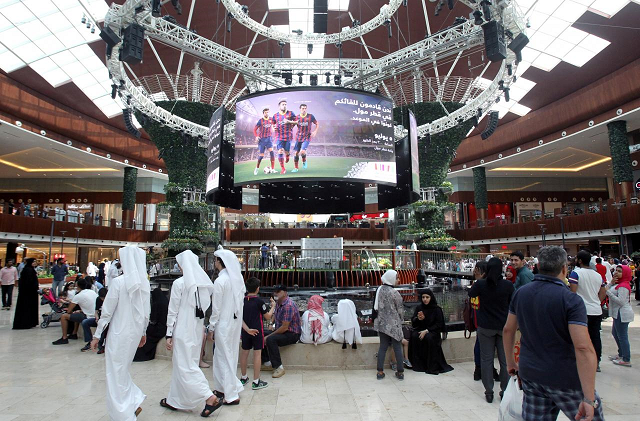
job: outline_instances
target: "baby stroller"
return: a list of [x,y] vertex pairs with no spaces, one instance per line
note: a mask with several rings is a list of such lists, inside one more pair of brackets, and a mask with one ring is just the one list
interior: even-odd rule
[[57,303],[55,298],[50,290],[46,292],[43,290],[39,292],[42,297],[41,300],[41,305],[49,304],[52,312],[43,314],[42,313],[43,321],[40,325],[41,329],[47,328],[51,322],[55,322],[60,321],[63,311],[61,307]]

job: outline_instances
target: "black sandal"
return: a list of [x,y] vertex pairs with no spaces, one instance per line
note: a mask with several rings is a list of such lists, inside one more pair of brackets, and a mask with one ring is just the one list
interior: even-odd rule
[[225,394],[216,390],[214,390],[213,393],[216,397],[220,399],[224,399]]
[[173,411],[177,411],[178,409],[170,405],[166,402],[166,398],[162,398],[160,402],[160,406],[167,408]]
[[223,405],[222,401],[219,397],[216,404],[214,405],[210,405],[205,402],[205,407],[201,413],[201,417],[208,417],[219,408]]

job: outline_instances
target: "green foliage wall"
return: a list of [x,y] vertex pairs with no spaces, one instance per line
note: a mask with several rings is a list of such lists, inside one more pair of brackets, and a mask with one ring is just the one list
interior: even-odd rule
[[[176,132],[153,120],[146,118],[141,113],[136,113],[136,117],[159,150],[160,156],[165,162],[170,182],[165,186],[166,196],[166,201],[162,206],[170,209],[170,226],[169,239],[162,245],[168,249],[170,255],[174,255],[186,249],[190,249],[197,254],[204,249],[204,238],[209,242],[217,235],[208,230],[202,216],[207,209],[198,210],[199,205],[191,203],[183,204],[183,197],[179,188],[197,189],[204,190],[206,182],[206,156],[204,148],[200,147],[198,139]],[[211,116],[217,107],[206,104],[183,101],[162,101],[155,104],[178,116],[201,125],[208,126]],[[234,118],[233,113],[227,113],[228,117]]]
[[607,125],[609,133],[609,141],[612,160],[613,176],[615,182],[633,182],[633,172],[629,148],[629,143],[627,135],[627,121],[614,121]]
[[474,197],[475,205],[477,209],[488,209],[487,183],[486,180],[486,169],[483,167],[474,167],[473,170],[474,192]]
[[[472,122],[468,121],[446,131],[432,136],[428,139],[419,140],[420,183],[422,188],[431,187],[438,188],[435,202],[427,204],[423,202],[418,202],[412,205],[414,217],[408,229],[397,235],[401,239],[415,239],[420,249],[445,250],[452,246],[457,244],[457,240],[447,234],[444,228],[444,213],[454,206],[448,199],[448,195],[452,193],[451,184],[445,181],[451,163],[460,144],[472,126]],[[409,105],[410,110],[415,114],[418,125],[432,122],[446,115],[442,105],[438,103],[429,102]],[[408,128],[408,122],[404,122],[407,106],[394,108],[394,120]],[[450,113],[462,107],[460,103],[444,102],[444,107]]]
[[126,167],[124,171],[123,191],[122,210],[134,210],[136,202],[137,178],[138,169],[133,167]]

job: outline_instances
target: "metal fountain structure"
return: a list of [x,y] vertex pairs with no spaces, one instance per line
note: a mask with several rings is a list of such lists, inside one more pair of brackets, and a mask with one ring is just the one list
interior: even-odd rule
[[[330,86],[321,81],[324,74],[340,75],[340,87],[372,91],[379,89],[391,96],[386,83],[397,83],[406,102],[421,102],[426,99],[439,102],[454,101],[465,104],[460,108],[434,121],[418,127],[420,137],[439,133],[480,115],[486,114],[506,89],[515,82],[517,65],[515,54],[509,49],[494,78],[488,86],[479,85],[475,79],[450,75],[464,52],[484,49],[483,28],[467,18],[418,42],[377,59],[351,59],[347,58],[325,59],[250,58],[203,37],[185,27],[152,15],[151,0],[127,0],[122,6],[112,3],[104,23],[117,34],[134,22],[144,28],[146,38],[175,48],[204,62],[209,62],[242,75],[246,85],[244,89],[234,89],[234,84],[220,87],[228,92],[223,96],[213,94],[207,102],[222,98],[224,107],[231,108],[242,94],[286,87],[280,74],[287,72],[318,75],[318,86]],[[137,78],[127,63],[119,61],[120,43],[113,47],[111,56],[107,58],[107,65],[112,79],[125,103],[166,126],[194,137],[205,139],[209,128],[179,117],[155,104],[159,97],[148,89],[149,84]],[[336,44],[361,36],[386,23],[400,7],[402,0],[390,0],[372,20],[332,34],[285,33],[267,27],[251,18],[236,0],[220,0],[227,10],[238,22],[256,33],[283,43],[313,45]],[[525,19],[515,0],[494,0],[490,7],[493,18],[499,21],[514,38],[525,31]],[[178,99],[176,84],[179,79],[165,72],[167,91],[174,91],[172,97]],[[474,0],[458,0],[474,11],[484,7]],[[225,138],[233,138],[235,122],[225,125]],[[399,125],[395,125],[396,139],[406,136],[407,130]],[[191,82],[192,87],[202,81],[202,75],[192,71]],[[436,77],[424,77],[424,67],[434,68]],[[446,75],[439,75],[439,68],[452,63]],[[404,87],[411,88],[410,100],[406,100]],[[403,86],[398,80],[399,75],[408,75]],[[201,101],[199,94],[191,94],[189,100]],[[491,63],[487,63],[481,75],[486,71]],[[293,86],[310,86],[296,82]],[[134,78],[130,79],[127,68]],[[406,86],[408,79],[412,86]]]

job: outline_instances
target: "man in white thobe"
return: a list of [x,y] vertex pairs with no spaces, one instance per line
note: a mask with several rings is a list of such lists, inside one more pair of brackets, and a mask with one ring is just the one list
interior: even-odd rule
[[200,355],[204,331],[204,314],[211,305],[211,295],[213,291],[213,284],[199,264],[198,258],[191,250],[187,250],[175,256],[184,276],[175,280],[172,285],[167,320],[167,349],[173,351],[173,369],[168,397],[160,402],[161,406],[171,409],[192,410],[205,401],[207,406],[201,415],[209,416],[220,404],[211,390],[208,381],[199,366]]
[[213,254],[216,258],[215,265],[219,272],[219,277],[214,281],[212,310],[210,321],[209,330],[214,332],[215,342],[215,349],[213,363],[213,379],[214,393],[223,398],[226,404],[236,405],[240,402],[239,393],[244,389],[236,374],[239,354],[239,348],[243,317],[243,299],[246,291],[239,261],[233,252],[226,250],[218,250]]
[[112,280],[106,297],[103,303],[101,316],[91,344],[92,350],[96,350],[101,336],[107,325],[109,326],[105,353],[106,367],[107,411],[111,421],[134,421],[141,410],[140,406],[147,396],[134,384],[130,374],[130,368],[137,348],[143,346],[147,340],[145,334],[150,314],[150,287],[146,272],[146,256],[145,251],[133,245],[119,249],[120,260],[122,264],[123,274]]
[[108,269],[105,263],[105,283],[104,285],[108,287],[113,279],[114,279],[122,274],[121,265],[119,260],[115,259],[113,262],[109,262]]
[[90,262],[87,267],[86,270],[86,272],[87,276],[96,277],[98,272],[98,269],[93,262]]

